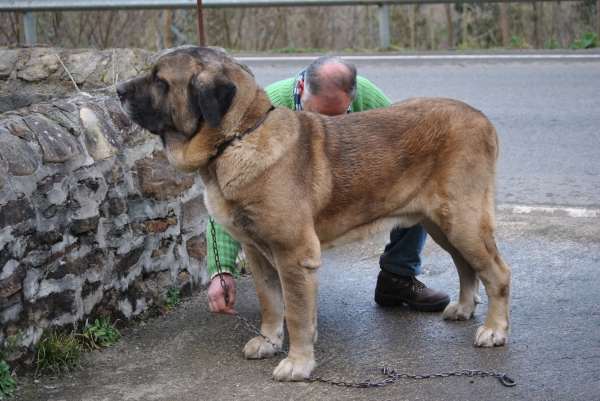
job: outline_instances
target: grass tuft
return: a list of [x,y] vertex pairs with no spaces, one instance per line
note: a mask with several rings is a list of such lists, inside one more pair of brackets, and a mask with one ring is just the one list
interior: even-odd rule
[[36,346],[35,350],[36,364],[36,370],[35,375],[41,374],[67,372],[80,366],[81,357],[84,350],[83,346],[74,333],[67,334],[65,331],[53,331],[47,333]]

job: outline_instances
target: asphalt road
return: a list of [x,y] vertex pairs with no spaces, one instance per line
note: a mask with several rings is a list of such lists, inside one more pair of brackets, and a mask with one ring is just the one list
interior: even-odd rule
[[[443,322],[440,313],[417,313],[405,308],[379,308],[373,301],[378,256],[387,240],[382,236],[324,252],[324,265],[319,271],[319,338],[316,345],[317,367],[314,374],[333,379],[359,382],[367,379],[378,381],[387,378],[379,372],[386,364],[400,372],[419,374],[453,372],[465,369],[505,372],[517,381],[517,386],[508,389],[491,377],[452,377],[418,380],[403,379],[382,388],[360,389],[338,387],[321,383],[277,383],[269,378],[280,358],[256,361],[245,360],[240,351],[253,334],[235,317],[208,314],[204,290],[197,292],[167,316],[122,331],[123,339],[115,347],[91,354],[81,370],[35,384],[23,382],[20,398],[30,400],[212,400],[220,399],[297,400],[600,400],[600,297],[600,160],[600,57],[583,59],[438,59],[356,60],[359,72],[377,85],[394,101],[420,96],[442,96],[460,99],[482,110],[498,128],[501,144],[496,215],[498,247],[512,270],[511,301],[511,333],[507,346],[483,350],[472,345],[476,328],[483,323],[488,302],[483,289],[479,313],[468,322]],[[429,240],[424,251],[424,283],[448,292],[454,300],[458,295],[458,278],[450,258]],[[261,86],[297,73],[308,61],[247,60]],[[237,312],[258,325],[260,310],[250,276],[238,280]]]

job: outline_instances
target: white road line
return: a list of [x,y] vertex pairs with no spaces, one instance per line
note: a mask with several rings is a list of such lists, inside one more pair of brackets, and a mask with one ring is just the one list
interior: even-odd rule
[[[455,55],[368,55],[363,56],[353,55],[341,55],[340,57],[349,60],[482,60],[505,59],[600,59],[600,54],[555,54],[507,55],[460,55]],[[248,56],[237,57],[233,56],[238,60],[243,61],[309,61],[317,58],[320,56],[282,56],[278,57],[270,56]]]
[[515,205],[501,204],[496,206],[498,210],[518,214],[533,214],[537,213],[559,215],[577,218],[596,218],[600,217],[600,210],[595,210],[583,208],[559,207],[545,207],[537,206]]

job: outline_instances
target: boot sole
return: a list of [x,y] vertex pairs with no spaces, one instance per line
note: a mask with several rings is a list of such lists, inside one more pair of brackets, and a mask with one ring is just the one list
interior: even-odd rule
[[431,312],[443,311],[450,301],[449,298],[447,298],[432,304],[419,304],[403,298],[395,296],[385,295],[375,291],[375,295],[374,299],[377,304],[384,307],[393,307],[398,306],[404,304],[408,305],[411,309],[416,311]]

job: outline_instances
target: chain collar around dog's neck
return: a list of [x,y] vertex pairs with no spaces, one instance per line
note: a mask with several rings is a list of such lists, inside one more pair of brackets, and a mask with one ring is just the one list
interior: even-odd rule
[[216,153],[209,158],[209,163],[217,159],[226,149],[228,147],[236,140],[240,140],[246,135],[252,132],[258,128],[265,120],[267,116],[271,111],[275,109],[275,108],[272,104],[270,108],[258,122],[251,127],[245,131],[241,133],[236,135],[223,143],[218,147]]

